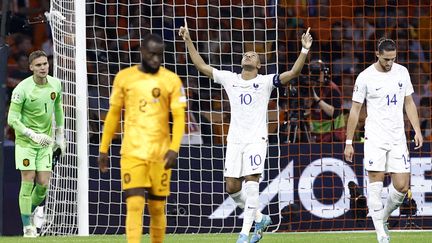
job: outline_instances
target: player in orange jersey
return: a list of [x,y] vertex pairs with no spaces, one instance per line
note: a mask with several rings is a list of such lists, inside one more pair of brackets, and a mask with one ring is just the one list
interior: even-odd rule
[[[110,107],[105,122],[104,130],[100,147],[99,166],[101,172],[108,172],[108,151],[110,143],[115,133],[121,115],[122,107],[125,111],[124,118],[124,135],[122,140],[120,165],[121,169],[122,187],[125,193],[127,209],[126,224],[126,232],[128,243],[141,243],[142,225],[142,218],[145,202],[145,191],[148,192],[148,204],[150,216],[150,235],[152,243],[162,243],[165,237],[166,221],[165,209],[166,199],[170,192],[171,169],[175,166],[185,125],[185,115],[186,99],[181,80],[177,75],[161,66],[164,48],[164,43],[161,37],[157,35],[151,34],[145,37],[141,49],[142,64],[123,69],[116,75],[110,100]],[[169,117],[170,110],[173,118],[172,138],[170,140]]]

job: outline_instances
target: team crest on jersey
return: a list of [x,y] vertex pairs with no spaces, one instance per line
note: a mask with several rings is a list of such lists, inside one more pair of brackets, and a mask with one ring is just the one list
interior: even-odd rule
[[158,98],[160,95],[160,89],[159,88],[155,88],[152,90],[152,94],[154,98]]
[[30,163],[29,159],[24,159],[23,161],[23,165],[26,167],[27,167],[31,164]]
[[253,86],[256,90],[259,86],[259,84],[253,83]]
[[56,93],[55,92],[51,92],[50,96],[51,100],[55,100],[56,97]]
[[124,178],[124,183],[126,184],[130,183],[131,179],[131,177],[129,173],[125,173]]
[[403,84],[400,82],[398,82],[399,88],[402,89]]

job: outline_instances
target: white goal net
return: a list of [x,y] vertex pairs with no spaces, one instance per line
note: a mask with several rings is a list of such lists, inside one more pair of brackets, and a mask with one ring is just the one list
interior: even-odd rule
[[[241,229],[241,212],[228,197],[224,187],[223,166],[230,111],[228,99],[221,87],[197,72],[186,52],[185,45],[177,33],[180,26],[187,20],[192,39],[205,62],[218,69],[239,72],[242,55],[245,51],[254,50],[261,54],[263,66],[260,72],[264,74],[277,72],[277,62],[276,1],[245,1],[241,4],[232,4],[228,1],[155,1],[148,2],[128,0],[104,1],[85,1],[85,26],[77,24],[77,3],[70,1],[51,0],[51,10],[60,12],[66,18],[51,22],[54,40],[56,76],[63,81],[68,137],[68,154],[55,169],[46,206],[47,222],[43,230],[47,234],[76,234],[84,216],[78,214],[79,184],[88,183],[88,225],[90,234],[120,234],[125,232],[125,204],[121,189],[119,162],[119,152],[121,137],[121,127],[112,143],[110,151],[111,166],[108,174],[100,174],[97,164],[98,150],[105,116],[109,107],[109,98],[114,77],[119,69],[140,63],[139,46],[143,36],[150,32],[161,35],[165,41],[164,66],[180,75],[189,97],[186,133],[184,137],[177,168],[173,171],[171,187],[172,192],[167,205],[167,232],[178,233],[233,232]],[[266,168],[261,185],[261,210],[279,220],[280,198],[278,192],[284,191],[274,179],[279,175],[279,119],[276,89],[269,105],[269,127],[270,143],[268,155],[273,164],[272,169]],[[79,181],[79,149],[83,142],[88,154],[88,181]],[[76,51],[83,47],[77,43],[78,33],[85,34],[86,62],[74,56]],[[85,91],[87,99],[86,116],[76,117],[77,101]],[[144,232],[148,232],[149,220],[147,210],[144,216]],[[77,130],[77,123],[80,118],[86,129]],[[86,72],[87,81],[83,81],[77,77]],[[76,138],[85,132],[84,141]]]

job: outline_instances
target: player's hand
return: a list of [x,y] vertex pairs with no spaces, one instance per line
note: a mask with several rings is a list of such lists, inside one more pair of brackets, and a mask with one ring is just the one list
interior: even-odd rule
[[178,35],[182,37],[184,41],[189,41],[191,40],[190,37],[188,29],[188,27],[187,22],[185,17],[184,24],[184,26],[181,26],[179,30],[179,31]]
[[61,150],[58,146],[54,146],[53,148],[52,163],[52,168],[58,164],[60,160],[61,154]]
[[100,153],[98,160],[98,162],[99,168],[102,173],[106,173],[108,170],[108,154],[106,153]]
[[309,34],[310,28],[311,27],[309,27],[306,32],[307,33],[303,33],[301,38],[302,46],[302,47],[306,49],[310,49],[311,45],[312,45],[313,39],[310,33]]
[[52,137],[42,133],[41,134],[35,133],[32,129],[26,128],[24,132],[24,134],[36,143],[42,146],[43,147],[47,147],[54,143]]
[[61,155],[64,156],[66,152],[66,141],[64,132],[64,128],[62,127],[58,127],[56,128],[55,141],[55,147],[56,147],[60,148],[61,152]]
[[168,169],[174,168],[176,165],[176,161],[178,154],[178,153],[172,150],[168,150],[168,151],[165,155],[164,159],[165,163],[165,167],[166,171]]
[[414,149],[418,149],[422,147],[423,145],[423,137],[421,133],[416,133],[414,137],[415,146]]
[[352,144],[347,144],[345,147],[344,153],[345,159],[346,161],[351,162],[352,162],[353,157],[354,153],[354,149]]

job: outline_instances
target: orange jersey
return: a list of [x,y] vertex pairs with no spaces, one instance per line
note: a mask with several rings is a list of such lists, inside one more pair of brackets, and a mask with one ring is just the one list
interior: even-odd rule
[[162,67],[156,74],[145,73],[140,70],[138,65],[121,70],[114,79],[114,85],[110,99],[110,106],[124,107],[125,112],[124,121],[124,135],[120,154],[151,161],[162,161],[164,156],[170,145],[169,112],[179,108],[184,109],[186,106],[186,99],[181,80],[176,74]]

